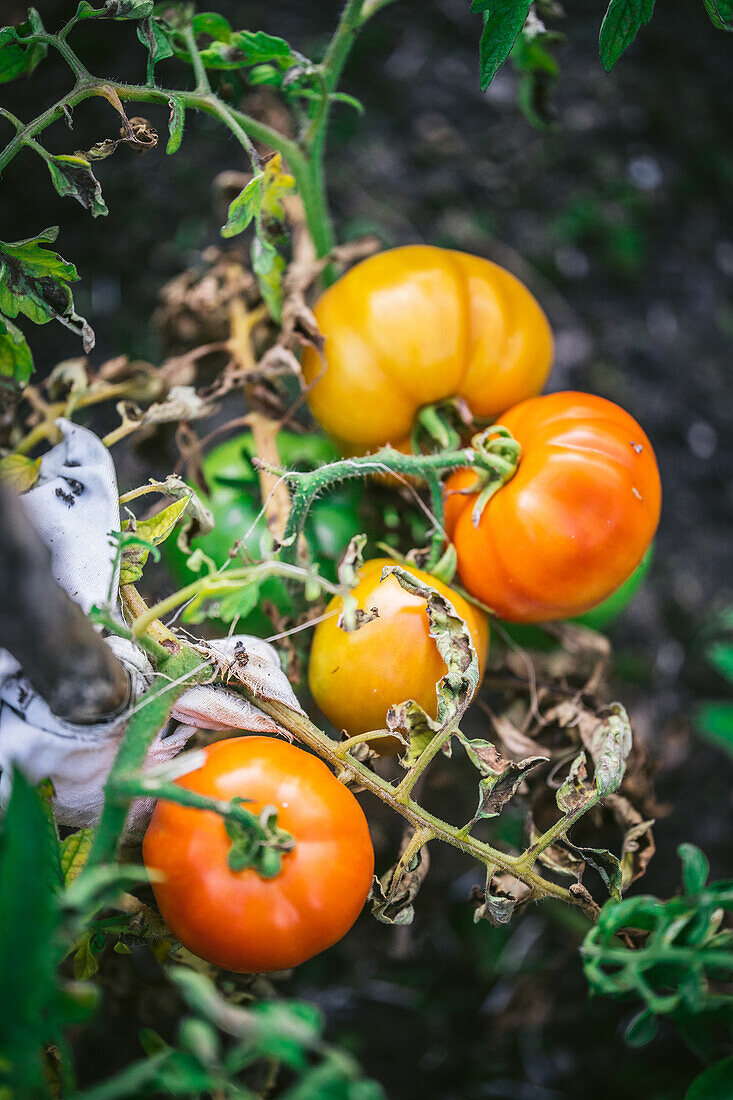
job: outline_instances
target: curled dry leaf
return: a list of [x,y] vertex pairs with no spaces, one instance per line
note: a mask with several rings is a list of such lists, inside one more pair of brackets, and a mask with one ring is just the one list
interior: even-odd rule
[[394,925],[404,925],[411,924],[414,918],[414,901],[429,870],[430,860],[427,848],[424,844],[407,864],[403,857],[406,848],[414,833],[413,828],[407,828],[402,841],[400,857],[394,867],[390,868],[380,879],[375,876],[371,894],[372,912],[376,919],[383,923]]
[[457,735],[469,758],[482,776],[479,785],[479,802],[473,821],[497,816],[506,804],[514,795],[526,776],[540,764],[548,761],[548,756],[535,756],[516,762],[504,758],[492,743],[484,740],[467,738],[459,732]]
[[518,907],[522,906],[533,898],[532,890],[526,885],[505,872],[495,873],[494,867],[489,867],[487,871],[486,883],[483,889],[475,887],[472,893],[472,900],[479,903],[474,912],[474,921],[488,920],[490,924],[496,927],[509,923]]

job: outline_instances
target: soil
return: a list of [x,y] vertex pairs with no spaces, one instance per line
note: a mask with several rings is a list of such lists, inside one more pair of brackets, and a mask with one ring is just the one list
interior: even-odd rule
[[[477,50],[480,22],[464,0],[387,7],[362,35],[342,85],[366,105],[366,116],[338,107],[329,152],[330,195],[341,238],[376,231],[387,245],[422,241],[469,250],[501,262],[530,284],[550,315],[558,340],[550,389],[589,389],[620,402],[644,425],[659,457],[665,496],[652,576],[613,632],[618,696],[629,705],[638,739],[657,762],[656,793],[669,812],[656,825],[658,853],[639,889],[668,896],[678,889],[677,844],[689,840],[705,849],[716,877],[732,875],[733,761],[697,736],[691,718],[699,701],[724,695],[725,683],[704,663],[703,634],[713,614],[733,603],[729,549],[732,490],[730,350],[733,328],[733,69],[730,38],[709,26],[702,4],[659,4],[651,25],[611,75],[603,74],[596,51],[600,8],[571,0],[556,27],[569,35],[559,53],[562,75],[552,97],[557,120],[546,130],[533,130],[518,109],[514,74],[502,69],[485,96],[478,89]],[[331,1036],[351,1047],[392,1098],[547,1100],[584,1097],[679,1098],[699,1067],[670,1027],[641,1052],[630,1052],[621,1035],[633,1008],[588,998],[577,951],[582,933],[565,911],[536,907],[507,931],[473,925],[467,898],[476,877],[451,853],[437,852],[410,929],[389,929],[364,917],[343,945],[278,983],[278,989],[317,1001],[328,1015]],[[195,120],[187,130],[183,155],[166,159],[160,149],[139,159],[123,150],[97,167],[111,215],[94,223],[79,207],[54,195],[43,164],[26,152],[3,177],[0,238],[27,238],[51,223],[63,226],[57,247],[80,269],[77,307],[96,327],[95,363],[121,353],[159,359],[157,337],[148,324],[159,287],[216,241],[223,214],[210,195],[217,171],[243,167],[238,149],[207,121]],[[287,37],[304,52],[316,51],[333,25],[338,4],[248,3],[247,25]],[[31,80],[3,87],[2,102],[24,118],[33,115],[67,86],[61,64],[45,64]],[[49,134],[49,148],[66,153],[116,133],[107,103],[79,108],[72,135],[60,123]],[[142,55],[131,28],[117,26],[104,46],[95,35],[93,69],[134,79],[141,76]],[[81,352],[74,337],[51,326],[31,334],[39,370]],[[121,481],[130,483],[154,473],[130,447],[121,466]],[[397,838],[393,824],[376,817],[376,839],[384,861]],[[39,6],[49,26],[61,21],[77,4],[52,0]],[[98,1065],[107,1071],[120,1052],[113,1035],[100,1039]],[[235,23],[241,4],[217,5]],[[165,112],[149,111],[150,119],[165,133]]]

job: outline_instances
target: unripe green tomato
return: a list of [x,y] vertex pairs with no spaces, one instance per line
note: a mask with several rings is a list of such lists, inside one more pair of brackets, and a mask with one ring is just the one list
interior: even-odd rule
[[[594,630],[603,631],[619,618],[633,600],[643,584],[652,563],[654,547],[653,542],[632,575],[603,601],[595,607],[568,621],[589,627]],[[501,637],[503,631],[516,643],[526,649],[551,650],[557,645],[556,640],[547,632],[536,626],[502,622],[496,634]]]
[[[254,560],[262,560],[272,542],[264,516],[259,514],[262,507],[257,474],[251,463],[255,450],[251,433],[244,433],[223,443],[208,453],[203,460],[203,472],[210,493],[200,494],[214,516],[215,526],[208,534],[192,540],[192,549],[199,548],[219,566],[224,564],[235,541],[247,535],[245,547]],[[305,533],[322,576],[336,580],[336,564],[353,536],[364,529],[358,513],[363,490],[357,482],[346,482],[312,505],[306,524]],[[281,431],[277,437],[278,452],[283,466],[309,470],[340,457],[330,440],[321,435],[300,435]],[[283,615],[292,610],[292,602],[286,586],[280,578],[271,577],[261,583],[259,603],[270,600]],[[177,547],[175,537],[163,543],[164,557],[175,580],[182,585],[190,582],[194,576],[187,566],[186,557]],[[271,633],[273,623],[259,606],[239,621],[238,628],[252,633]]]

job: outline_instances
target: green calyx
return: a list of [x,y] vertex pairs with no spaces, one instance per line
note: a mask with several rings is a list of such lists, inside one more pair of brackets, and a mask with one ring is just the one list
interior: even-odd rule
[[471,422],[471,415],[465,402],[459,398],[451,398],[438,403],[424,406],[417,412],[411,435],[412,452],[418,454],[422,451],[421,442],[426,439],[429,451],[444,450],[458,451],[466,434],[466,428]]
[[491,497],[514,476],[521,458],[521,447],[508,430],[500,425],[493,425],[474,436],[470,442],[477,455],[474,467],[476,474],[476,483],[474,489],[478,494],[472,513],[472,523],[478,527],[484,510]]
[[272,806],[265,806],[258,816],[244,808],[244,798],[233,798],[231,802],[232,815],[225,819],[226,832],[232,842],[228,855],[228,865],[233,872],[239,872],[251,867],[263,878],[272,879],[281,871],[283,854],[294,849],[295,841],[291,835],[277,826],[277,810]]

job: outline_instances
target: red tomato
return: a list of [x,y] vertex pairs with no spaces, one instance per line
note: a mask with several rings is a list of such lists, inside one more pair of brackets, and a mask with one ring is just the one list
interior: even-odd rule
[[222,740],[205,748],[206,764],[176,781],[181,787],[225,801],[237,796],[250,800],[245,807],[256,815],[266,806],[276,807],[278,826],[292,835],[296,846],[283,854],[281,871],[267,880],[251,867],[234,873],[227,864],[231,844],[222,817],[214,812],[188,808],[169,801],[159,800],[142,846],[145,865],[162,873],[165,879],[152,885],[163,919],[181,943],[206,961],[236,972],[276,971],[296,966],[336,943],[352,926],[363,906],[372,884],[374,856],[366,819],[355,797],[318,758],[286,742],[271,737],[251,736]]
[[661,487],[654,451],[645,433],[631,416],[609,400],[586,394],[566,392],[526,400],[500,417],[522,447],[522,459],[515,476],[490,499],[476,527],[471,519],[476,494],[469,491],[476,481],[474,471],[458,470],[446,482],[446,528],[457,550],[459,575],[466,589],[501,618],[512,622],[540,622],[577,616],[604,600],[632,574],[652,541],[660,517]]

